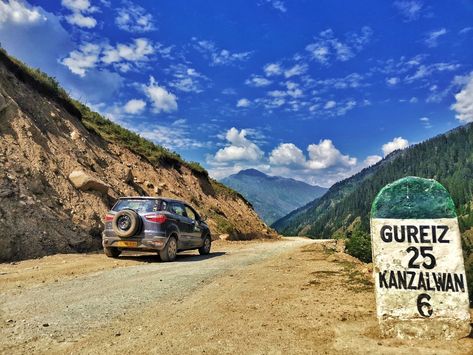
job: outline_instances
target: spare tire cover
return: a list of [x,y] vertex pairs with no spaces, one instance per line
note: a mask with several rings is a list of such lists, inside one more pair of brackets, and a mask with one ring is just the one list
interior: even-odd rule
[[120,237],[130,237],[136,234],[140,227],[141,218],[136,212],[132,210],[127,209],[119,212],[114,216],[112,223],[112,228],[116,235]]

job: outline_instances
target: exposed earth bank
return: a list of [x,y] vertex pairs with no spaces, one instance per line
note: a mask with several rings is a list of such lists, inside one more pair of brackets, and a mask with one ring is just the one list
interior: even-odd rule
[[369,269],[347,255],[338,253],[317,242],[302,238],[285,238],[279,241],[217,242],[211,255],[207,257],[198,256],[195,252],[185,252],[173,263],[162,263],[153,255],[130,254],[115,260],[101,254],[57,255],[10,264],[0,264],[0,353],[154,353],[299,353],[390,354],[473,354],[473,338],[467,338],[456,341],[412,341],[380,338],[376,321],[374,292]]

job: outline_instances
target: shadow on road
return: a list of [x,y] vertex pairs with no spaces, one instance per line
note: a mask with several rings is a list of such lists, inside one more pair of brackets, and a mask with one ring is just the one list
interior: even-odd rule
[[[217,257],[222,256],[226,254],[226,252],[214,252],[207,255],[192,254],[186,253],[179,253],[174,263],[187,262],[194,262],[201,261]],[[140,254],[128,252],[131,254],[123,254],[117,259],[132,260],[147,263],[152,263],[161,262],[160,257],[155,254]]]

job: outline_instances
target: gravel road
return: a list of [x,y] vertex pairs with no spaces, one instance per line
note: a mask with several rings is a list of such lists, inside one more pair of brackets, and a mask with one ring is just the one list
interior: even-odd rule
[[364,265],[350,256],[327,249],[326,244],[302,238],[284,238],[278,241],[216,242],[211,256],[202,257],[193,252],[183,253],[174,263],[162,263],[153,255],[127,255],[116,260],[97,254],[58,255],[11,264],[0,264],[0,354],[44,353],[49,354],[188,354],[300,354],[473,354],[473,337],[448,342],[436,340],[424,341],[381,338],[376,320],[374,292],[370,271]]

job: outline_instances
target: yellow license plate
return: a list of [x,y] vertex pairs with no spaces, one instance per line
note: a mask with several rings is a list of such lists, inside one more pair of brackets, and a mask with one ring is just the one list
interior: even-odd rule
[[136,247],[138,246],[138,242],[126,241],[117,241],[114,245],[114,246],[119,247]]

